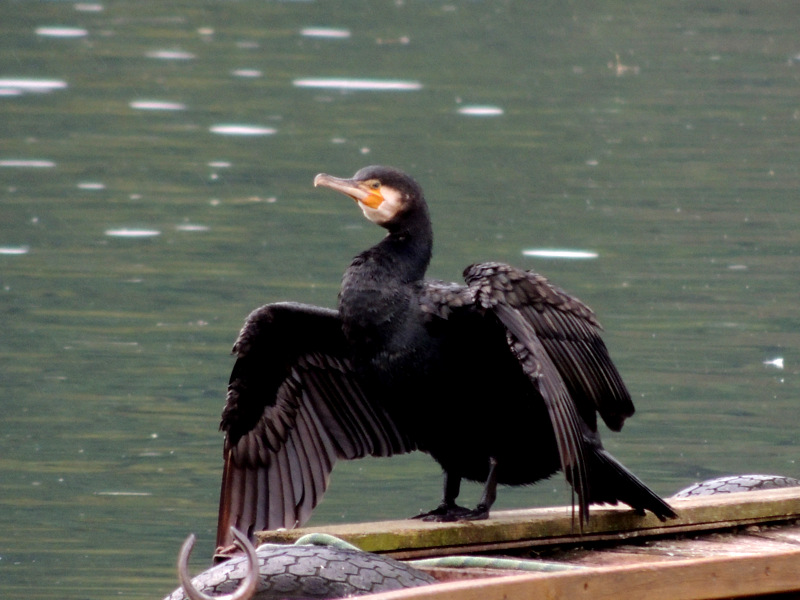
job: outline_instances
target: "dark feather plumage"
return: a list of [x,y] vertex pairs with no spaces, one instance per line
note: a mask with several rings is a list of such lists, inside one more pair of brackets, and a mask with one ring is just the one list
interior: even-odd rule
[[336,311],[294,303],[282,303],[261,307],[249,316],[234,347],[237,358],[231,377],[221,427],[226,434],[217,545],[228,545],[230,525],[248,534],[261,529],[290,528],[307,520],[327,488],[329,475],[337,459],[352,459],[368,456],[388,456],[416,449],[413,441],[398,428],[379,403],[366,399],[352,368]]

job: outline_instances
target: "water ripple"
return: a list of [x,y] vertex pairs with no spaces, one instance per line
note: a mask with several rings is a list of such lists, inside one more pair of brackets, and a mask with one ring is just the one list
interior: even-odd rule
[[423,84],[415,81],[393,80],[363,79],[337,78],[302,78],[293,81],[293,85],[297,87],[329,89],[379,91],[405,91],[420,90]]
[[0,78],[0,92],[4,95],[18,95],[22,93],[47,93],[54,90],[67,88],[67,84],[64,80],[24,78]]
[[23,255],[29,252],[29,246],[0,246],[0,255]]
[[351,35],[350,31],[346,29],[318,27],[306,27],[301,30],[301,35],[307,37],[337,39],[349,38]]
[[593,251],[562,249],[531,249],[523,251],[523,255],[527,256],[545,258],[570,259],[594,259],[599,257],[598,253]]
[[104,6],[99,3],[76,3],[73,8],[77,11],[82,12],[101,12],[104,10]]
[[151,229],[121,228],[116,229],[110,229],[105,231],[105,235],[112,237],[125,238],[145,238],[158,236],[162,233],[159,230]]
[[488,106],[470,105],[468,106],[464,106],[458,109],[459,114],[471,116],[499,116],[505,114],[502,108],[495,106]]
[[176,226],[176,231],[189,232],[204,232],[209,231],[209,227],[204,225],[189,223],[183,223]]
[[69,38],[75,38],[84,37],[89,34],[87,30],[80,28],[60,26],[43,26],[35,29],[35,33],[40,36],[46,37]]
[[192,60],[196,58],[195,54],[186,51],[178,50],[168,50],[163,49],[146,52],[145,57],[163,60]]
[[104,190],[106,186],[100,182],[81,182],[77,184],[78,189],[87,190]]
[[262,76],[262,71],[257,69],[237,69],[231,72],[231,74],[237,77],[248,78],[257,78]]
[[149,100],[141,100],[139,101],[133,101],[129,103],[129,106],[134,109],[141,110],[153,110],[176,111],[185,110],[186,106],[182,103],[165,101]]
[[210,127],[210,132],[222,135],[247,136],[264,136],[274,134],[277,130],[273,128],[255,125],[235,124],[221,124]]
[[52,168],[56,166],[55,162],[49,160],[35,159],[4,159],[0,161],[0,167],[15,168]]

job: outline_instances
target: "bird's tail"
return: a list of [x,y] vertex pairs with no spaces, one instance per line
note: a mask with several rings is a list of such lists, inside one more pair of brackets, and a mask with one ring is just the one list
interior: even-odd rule
[[588,469],[589,476],[590,502],[614,504],[621,502],[629,505],[637,511],[649,510],[662,521],[678,517],[673,509],[644,483],[603,448],[593,448],[590,456]]

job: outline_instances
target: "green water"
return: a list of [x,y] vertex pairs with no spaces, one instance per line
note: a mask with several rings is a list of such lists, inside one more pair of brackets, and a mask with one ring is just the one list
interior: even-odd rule
[[[382,235],[344,198],[311,187],[319,170],[344,176],[369,163],[393,164],[413,173],[427,190],[437,238],[431,276],[455,280],[470,262],[493,259],[540,271],[593,306],[606,327],[606,341],[637,402],[638,412],[621,434],[605,434],[606,447],[663,495],[716,474],[754,472],[798,475],[798,302],[800,212],[797,208],[800,68],[795,2],[628,3],[624,2],[274,2],[238,1],[45,2],[12,0],[0,4],[0,569],[3,597],[32,599],[159,598],[177,586],[173,565],[182,539],[192,531],[200,537],[194,568],[203,568],[213,543],[222,449],[217,425],[232,361],[228,352],[246,314],[261,303],[289,299],[331,306],[348,259]],[[416,455],[339,465],[313,523],[404,517],[436,503],[440,490],[439,470],[427,457]],[[501,490],[499,507],[568,503],[570,495],[559,480],[520,490]],[[387,91],[304,87],[298,79],[343,78],[402,82],[411,89]],[[596,260],[555,260],[523,256],[523,250],[543,248],[596,251]],[[252,136],[215,133],[223,125],[249,126]],[[489,116],[463,114],[470,107],[491,107]],[[465,503],[478,498],[473,485],[464,490]]]

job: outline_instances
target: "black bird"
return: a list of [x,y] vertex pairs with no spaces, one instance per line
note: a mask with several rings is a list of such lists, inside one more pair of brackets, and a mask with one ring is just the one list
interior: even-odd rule
[[[591,309],[536,273],[497,263],[474,264],[464,271],[465,285],[424,279],[432,251],[431,221],[421,187],[410,176],[393,168],[370,165],[346,180],[320,173],[313,182],[353,197],[366,218],[389,232],[378,244],[356,256],[344,275],[336,311],[297,303],[268,304],[250,314],[233,349],[236,357],[220,428],[226,433],[217,545],[228,546],[231,525],[250,535],[258,529],[292,528],[305,522],[324,493],[335,460],[392,455],[417,450],[429,453],[444,470],[444,496],[440,507],[418,516],[429,520],[486,519],[496,496],[496,484],[529,485],[562,469],[576,494],[581,526],[589,517],[588,504],[625,502],[641,513],[647,508],[662,520],[676,516],[671,508],[603,448],[597,430],[597,413],[616,432],[634,411],[632,400],[600,337],[600,326]],[[463,478],[486,483],[476,509],[461,508],[455,501]]]

